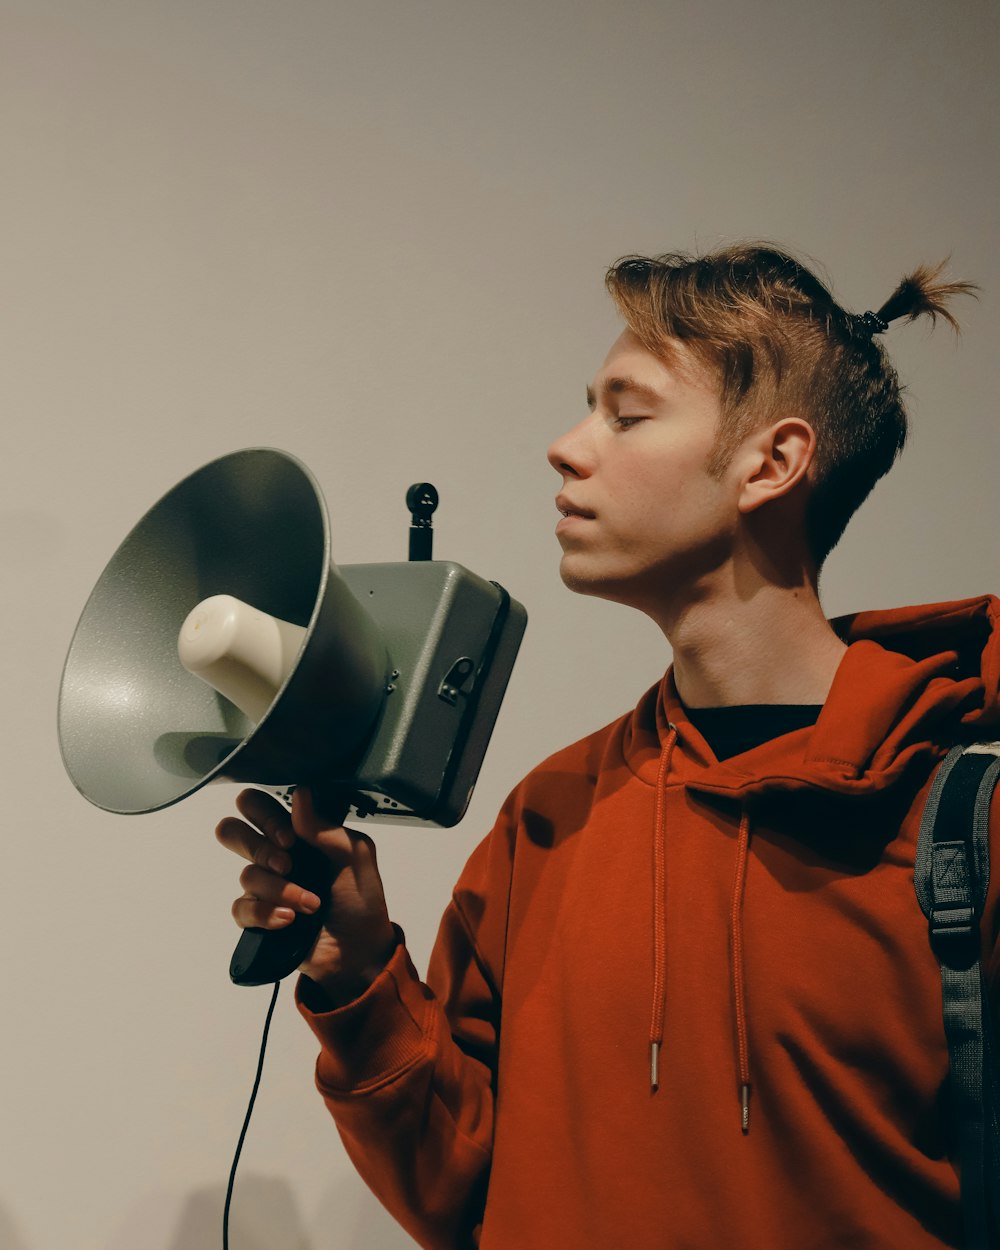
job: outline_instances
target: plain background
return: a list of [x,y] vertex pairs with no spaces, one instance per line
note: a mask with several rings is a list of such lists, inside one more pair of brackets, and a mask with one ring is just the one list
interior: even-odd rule
[[[584,414],[584,390],[620,327],[601,283],[606,265],[625,252],[708,248],[740,238],[769,237],[817,261],[849,309],[876,308],[908,267],[952,254],[952,274],[982,283],[981,302],[961,301],[962,340],[943,326],[894,327],[887,340],[910,396],[912,443],[832,556],[821,587],[827,614],[976,595],[997,588],[997,153],[998,7],[990,0],[757,0],[752,4],[675,0],[367,0],[3,0],[0,4],[0,390],[3,418],[3,775],[0,1243],[4,1250],[204,1250],[218,1246],[223,1187],[250,1088],[267,994],[229,986],[237,866],[212,837],[236,790],[210,787],[177,808],[145,817],[110,817],[80,799],[62,771],[54,725],[60,669],[79,611],[106,561],[146,508],[201,463],[244,446],[278,446],[304,459],[325,489],[341,564],[406,558],[405,487],[428,478],[441,490],[436,551],[502,583],[529,608],[529,630],[471,812],[455,831],[380,830],[380,860],[392,909],[423,967],[453,881],[510,787],[546,753],[615,717],[661,676],[670,654],[646,618],[569,594],[560,584],[548,442]],[[264,1081],[235,1196],[233,1250],[394,1250],[410,1244],[356,1178],[311,1081],[315,1047],[285,988],[279,1004]]]

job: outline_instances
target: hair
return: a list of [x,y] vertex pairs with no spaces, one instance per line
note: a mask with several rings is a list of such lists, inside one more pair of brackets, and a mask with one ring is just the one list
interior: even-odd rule
[[953,296],[976,292],[974,283],[939,281],[945,263],[919,267],[902,280],[876,313],[852,314],[838,304],[828,288],[794,257],[765,242],[734,245],[700,257],[676,252],[653,257],[630,255],[617,260],[606,273],[606,285],[626,323],[645,348],[671,365],[679,365],[678,342],[719,380],[721,405],[717,444],[707,468],[719,478],[747,435],[783,416],[798,415],[808,421],[817,436],[805,520],[807,545],[818,570],[875,484],[889,470],[906,442],[907,424],[898,377],[883,347],[871,337],[899,318],[943,317],[957,333],[960,326],[946,305]]

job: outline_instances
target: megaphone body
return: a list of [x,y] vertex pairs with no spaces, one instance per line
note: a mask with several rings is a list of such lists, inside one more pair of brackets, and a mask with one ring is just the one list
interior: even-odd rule
[[[366,819],[454,825],[468,805],[526,625],[526,611],[501,587],[452,562],[432,560],[341,566],[332,561],[328,515],[321,492],[306,467],[283,451],[255,447],[214,460],[177,485],[144,516],[120,546],[91,593],[69,648],[59,696],[59,738],[66,770],[83,797],[110,812],[137,814],[165,808],[213,781],[235,781],[278,789],[307,784],[338,793]],[[243,708],[183,665],[177,646],[193,617],[217,596],[229,596],[276,623],[282,660],[277,677],[266,673]],[[237,640],[222,662],[243,664],[244,643]]]

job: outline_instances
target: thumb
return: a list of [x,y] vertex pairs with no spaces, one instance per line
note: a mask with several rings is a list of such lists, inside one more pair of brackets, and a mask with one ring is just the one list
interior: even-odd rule
[[313,790],[307,786],[298,786],[293,793],[291,815],[293,830],[302,840],[338,857],[350,851],[351,840],[342,823],[349,806],[346,798],[341,802],[324,804],[323,810],[318,808]]

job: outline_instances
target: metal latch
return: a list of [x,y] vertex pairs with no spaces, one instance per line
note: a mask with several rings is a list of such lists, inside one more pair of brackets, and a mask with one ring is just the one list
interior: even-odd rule
[[438,697],[452,705],[455,705],[464,685],[475,672],[475,661],[467,655],[455,661],[441,682],[438,689]]

